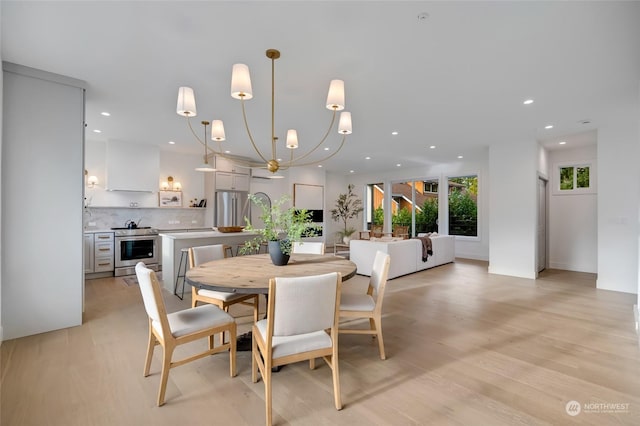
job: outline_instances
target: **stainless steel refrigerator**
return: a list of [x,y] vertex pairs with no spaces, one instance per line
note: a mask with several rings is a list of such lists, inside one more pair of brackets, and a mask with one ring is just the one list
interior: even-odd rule
[[248,197],[248,192],[230,191],[217,191],[215,201],[214,226],[246,226],[245,217],[250,217],[250,201]]

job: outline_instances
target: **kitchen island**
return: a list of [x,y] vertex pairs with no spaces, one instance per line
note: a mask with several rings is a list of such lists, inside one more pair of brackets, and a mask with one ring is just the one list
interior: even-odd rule
[[184,232],[160,232],[162,251],[162,279],[164,288],[173,293],[173,291],[178,271],[182,250],[189,247],[218,244],[225,244],[232,247],[234,254],[237,246],[257,236],[258,234],[251,232],[224,233],[217,231],[212,230],[208,231]]

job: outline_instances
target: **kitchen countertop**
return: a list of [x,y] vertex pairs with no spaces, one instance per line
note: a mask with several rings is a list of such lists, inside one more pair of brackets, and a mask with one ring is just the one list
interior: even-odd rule
[[169,233],[163,232],[159,234],[162,237],[179,240],[188,239],[219,237],[223,238],[225,237],[244,236],[248,236],[257,235],[256,233],[250,232],[246,232],[224,233],[217,231],[210,230],[212,231],[190,232],[171,232]]

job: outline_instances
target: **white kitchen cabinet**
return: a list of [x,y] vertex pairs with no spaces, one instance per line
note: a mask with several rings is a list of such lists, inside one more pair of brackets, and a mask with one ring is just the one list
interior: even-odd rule
[[94,272],[94,233],[85,233],[84,236],[84,273],[90,273]]
[[217,171],[248,175],[251,168],[238,162],[234,162],[224,157],[216,156],[215,159],[215,167]]
[[107,272],[114,271],[114,233],[110,232],[103,233],[94,233],[94,272]]
[[216,172],[215,176],[216,180],[216,190],[226,190],[245,191],[249,191],[249,175],[242,174],[238,174],[227,172]]

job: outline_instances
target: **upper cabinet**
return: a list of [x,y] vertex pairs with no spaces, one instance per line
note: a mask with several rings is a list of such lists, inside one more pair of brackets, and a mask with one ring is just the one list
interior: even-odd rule
[[248,175],[251,167],[245,166],[238,162],[233,162],[226,158],[217,156],[215,158],[215,167],[217,171]]
[[216,172],[216,190],[226,190],[245,191],[249,191],[249,175],[245,175],[225,172]]
[[106,189],[110,191],[126,191],[149,192],[157,191],[160,165],[160,152],[158,146],[117,141],[110,141],[107,143],[106,156]]
[[224,190],[247,191],[249,190],[249,177],[250,167],[239,162],[235,162],[223,157],[215,156],[215,166],[216,170],[215,177],[215,186],[216,190]]

